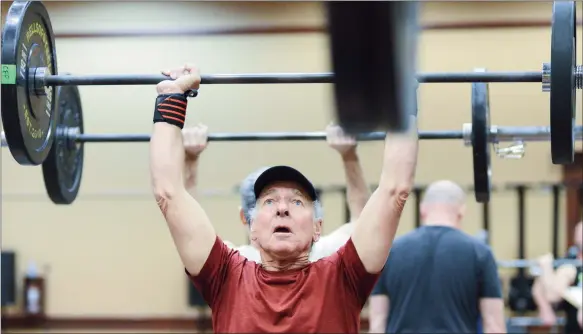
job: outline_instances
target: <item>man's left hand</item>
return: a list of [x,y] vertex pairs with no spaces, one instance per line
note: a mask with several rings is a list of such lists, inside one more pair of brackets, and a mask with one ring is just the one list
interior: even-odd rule
[[208,144],[208,127],[203,124],[197,124],[196,126],[183,129],[183,141],[185,150],[185,154],[187,159],[196,159],[206,148]]
[[355,138],[345,134],[341,127],[336,125],[331,124],[326,127],[326,139],[329,146],[335,150],[340,153],[341,156],[345,156],[351,154],[356,154],[356,149],[357,143]]

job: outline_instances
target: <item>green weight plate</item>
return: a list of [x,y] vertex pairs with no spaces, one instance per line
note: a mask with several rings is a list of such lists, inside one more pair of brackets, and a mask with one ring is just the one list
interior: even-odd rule
[[574,1],[556,1],[553,6],[551,48],[550,103],[551,145],[552,160],[553,164],[570,164],[574,162],[574,146],[575,140],[574,129],[575,125],[576,91],[575,71],[577,58],[576,53],[576,7]]
[[472,94],[471,98],[472,108],[472,133],[471,137],[473,153],[474,183],[475,189],[475,197],[478,202],[483,203],[489,202],[491,190],[491,168],[490,145],[490,122],[489,99],[489,89],[487,83],[472,83]]
[[8,11],[2,36],[1,59],[2,63],[1,108],[1,115],[7,143],[11,153],[16,161],[22,165],[39,165],[44,161],[52,145],[55,127],[54,116],[56,92],[52,87],[35,87],[33,79],[35,75],[50,74],[57,74],[56,52],[53,32],[48,14],[43,4],[39,1],[14,1]]
[[415,107],[415,89],[416,85],[415,70],[418,27],[417,11],[418,3],[411,1],[326,1],[332,66],[334,73],[334,92],[338,123],[346,132],[351,134],[379,130],[401,131],[408,127],[408,115],[412,114]]
[[66,135],[73,129],[78,129],[78,131],[71,131],[78,134],[84,133],[82,106],[78,89],[76,86],[62,86],[57,88],[57,106],[59,116],[57,120],[58,123],[55,132],[55,139],[49,154],[42,165],[44,181],[47,192],[51,200],[56,204],[71,204],[77,197],[80,187],[83,169],[84,159],[84,147],[83,143],[79,143],[72,140]]

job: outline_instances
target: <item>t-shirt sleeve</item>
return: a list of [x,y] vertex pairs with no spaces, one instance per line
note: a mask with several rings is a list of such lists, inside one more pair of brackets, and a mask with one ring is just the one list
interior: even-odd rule
[[202,295],[205,300],[212,309],[214,303],[218,298],[222,287],[225,283],[229,274],[230,269],[236,264],[240,262],[242,258],[237,251],[230,248],[217,236],[215,242],[203,267],[198,275],[192,275],[185,269],[186,273],[193,284]]
[[381,273],[380,277],[374,287],[372,291],[371,295],[384,295],[388,296],[388,290],[386,284],[385,285],[386,279],[386,272],[384,269]]
[[363,307],[371,293],[381,273],[373,274],[367,272],[360,258],[352,241],[351,237],[345,245],[338,250],[339,259],[344,279],[348,289],[352,292],[359,302],[361,307]]
[[479,265],[479,273],[478,277],[479,281],[479,298],[502,298],[501,284],[498,272],[497,264],[493,254],[490,248],[484,248],[483,254],[480,258]]

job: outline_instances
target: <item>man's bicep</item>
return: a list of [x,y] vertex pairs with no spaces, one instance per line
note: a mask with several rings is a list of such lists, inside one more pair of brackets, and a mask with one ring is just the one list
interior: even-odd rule
[[482,260],[479,265],[479,298],[502,298],[502,291],[500,279],[498,274],[498,270],[496,261],[491,251],[488,248],[487,252]]
[[385,295],[372,295],[369,301],[369,333],[385,333],[386,329],[386,322],[388,317],[389,311],[389,297]]
[[185,270],[191,281],[194,285],[202,294],[206,302],[212,307],[219,296],[223,286],[227,283],[228,276],[233,274],[232,272],[236,265],[242,262],[243,258],[239,255],[237,251],[231,249],[217,236],[214,240],[211,250],[200,272],[196,275],[192,274],[186,268]]
[[481,298],[479,303],[481,318],[482,316],[482,324],[484,333],[506,333],[506,328],[504,310],[504,302],[502,298]]
[[191,275],[197,275],[205,264],[215,242],[216,237],[216,233],[206,213],[196,200],[184,190],[178,193],[171,199],[159,203],[165,218],[179,255],[185,267]]

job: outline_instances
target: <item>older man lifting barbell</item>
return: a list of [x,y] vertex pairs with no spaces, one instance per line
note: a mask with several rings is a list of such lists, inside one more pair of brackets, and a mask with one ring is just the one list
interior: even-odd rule
[[[315,261],[335,253],[340,247],[344,245],[351,235],[354,226],[352,222],[357,219],[370,196],[370,191],[365,180],[356,149],[357,144],[354,137],[346,135],[340,127],[335,125],[329,125],[326,129],[326,137],[328,145],[333,149],[338,152],[341,158],[346,178],[347,203],[350,213],[350,221],[338,228],[328,235],[321,237],[319,241],[314,244],[310,254],[310,261]],[[208,134],[207,127],[200,124],[183,130],[185,153],[185,185],[191,195],[196,197],[196,190],[199,156],[207,148],[208,140]],[[250,223],[251,219],[250,213],[256,207],[256,200],[253,190],[253,185],[258,176],[269,168],[263,167],[248,175],[240,184],[241,205],[240,210],[240,220],[245,227],[246,233],[249,234]],[[224,241],[227,245],[236,250],[247,259],[261,263],[260,252],[255,244],[236,246],[230,242]]]
[[[322,220],[316,216],[314,204],[318,198],[312,183],[297,170],[286,166],[270,167],[258,177],[253,186],[257,205],[251,213],[251,238],[260,250],[262,264],[249,261],[227,246],[216,234],[210,220],[200,205],[185,189],[183,182],[184,145],[181,131],[186,117],[187,98],[184,93],[199,86],[201,77],[195,68],[187,66],[167,73],[175,80],[162,82],[157,86],[158,94],[154,116],[154,127],[150,145],[150,167],[154,194],[167,223],[177,249],[188,275],[213,310],[213,328],[215,332],[358,332],[360,313],[383,267],[395,235],[403,208],[414,183],[418,146],[416,117],[411,117],[412,126],[404,133],[387,133],[382,169],[378,188],[371,196],[354,225],[354,230],[346,245],[331,256],[313,263],[308,260],[312,244],[320,238]],[[411,102],[405,108],[413,110]]]

